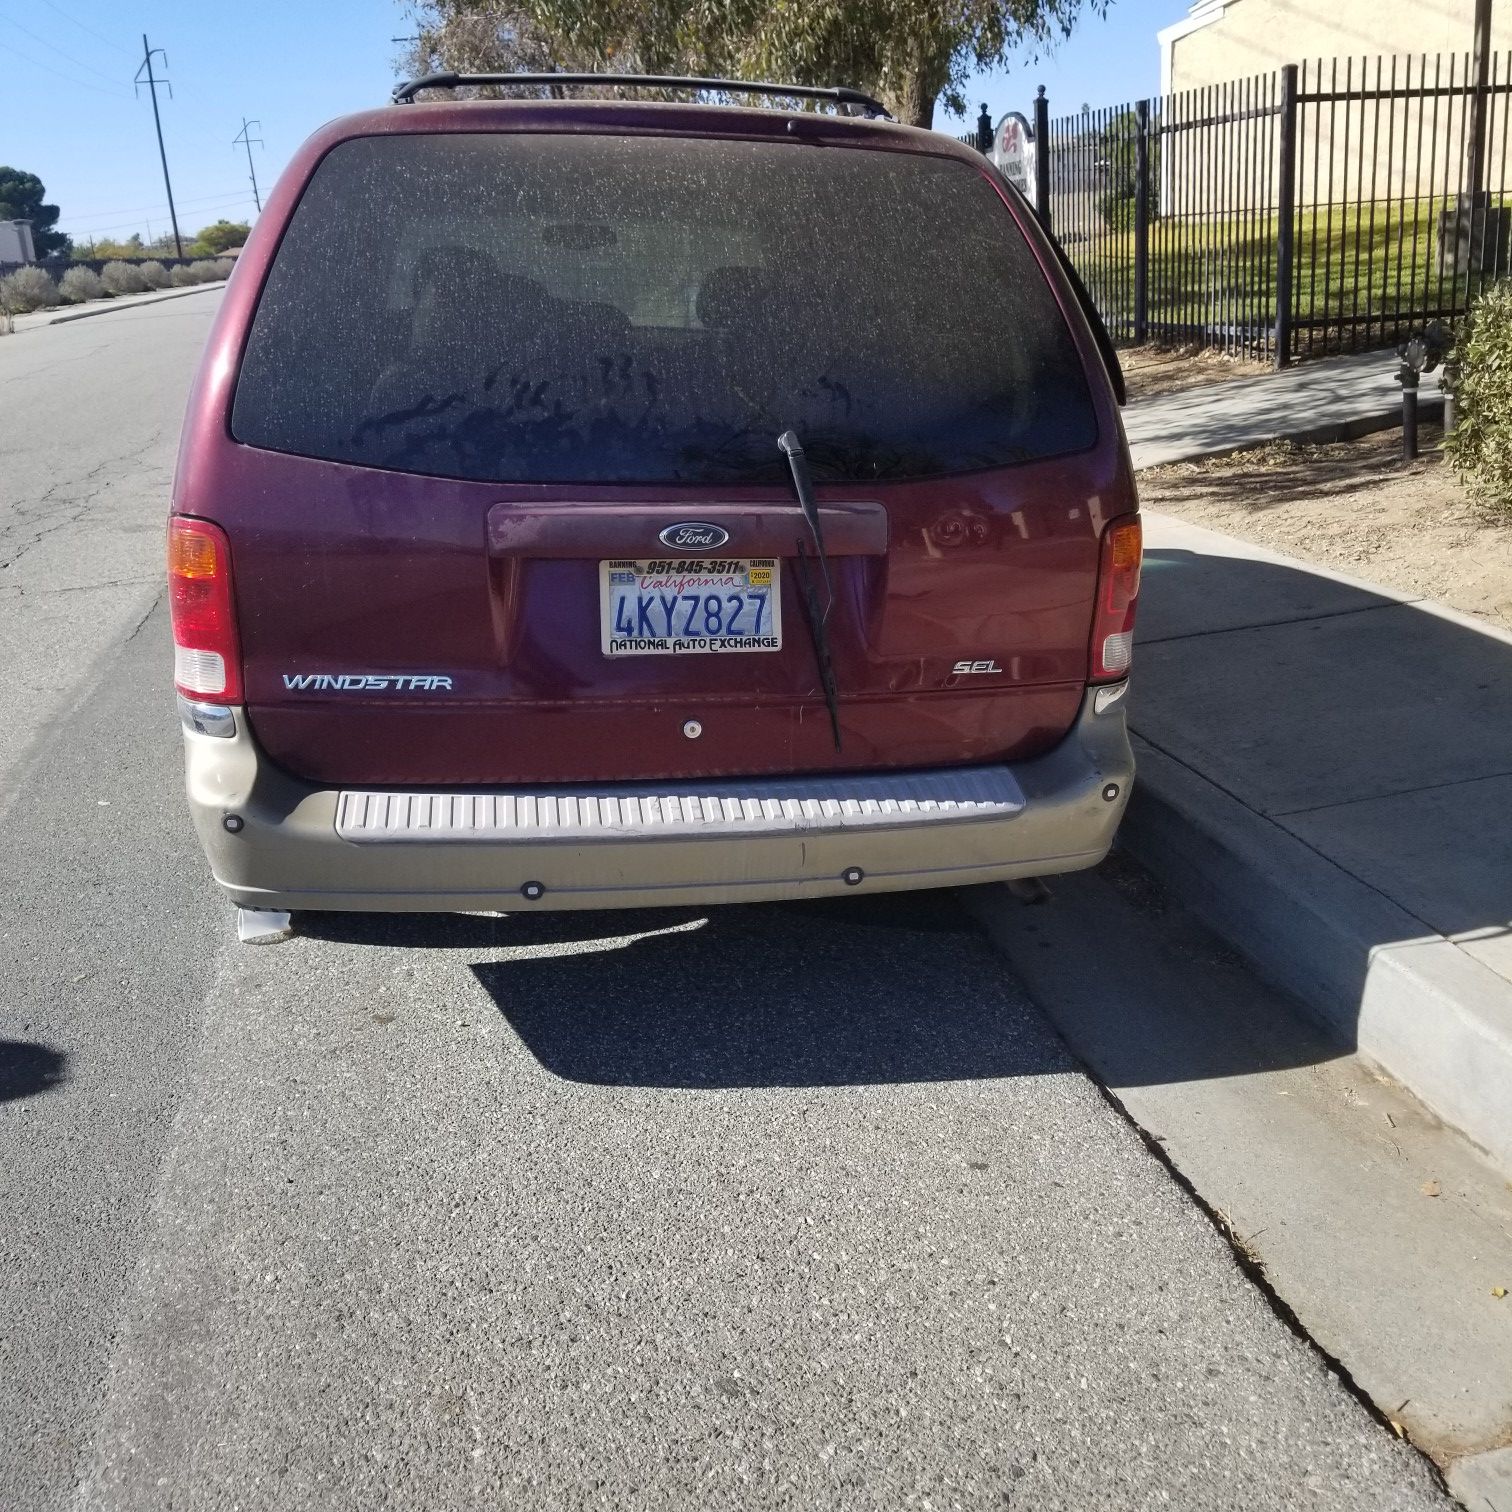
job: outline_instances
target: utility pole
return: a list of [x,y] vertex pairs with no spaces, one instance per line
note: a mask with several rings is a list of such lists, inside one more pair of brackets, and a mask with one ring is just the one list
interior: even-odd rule
[[257,183],[251,150],[252,144],[263,145],[262,139],[249,137],[249,130],[252,125],[260,126],[260,120],[249,121],[244,116],[241,133],[233,141],[232,145],[245,145],[250,177],[257,211],[261,212],[260,196]]
[[182,241],[177,220],[163,139],[156,89],[160,83],[168,87],[171,99],[172,95],[171,85],[167,80],[156,78],[153,71],[153,61],[154,53],[162,58],[164,69],[168,66],[166,55],[161,49],[151,50],[145,33],[143,37],[144,61],[137,71],[134,82],[138,87],[143,81],[142,75],[144,71],[151,96],[158,143],[175,243],[177,258],[183,258]]

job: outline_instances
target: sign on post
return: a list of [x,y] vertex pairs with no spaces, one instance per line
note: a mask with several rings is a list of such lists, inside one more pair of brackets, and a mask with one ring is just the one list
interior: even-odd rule
[[1027,119],[1019,112],[1007,112],[997,124],[990,156],[994,163],[1009,180],[1036,207],[1036,147],[1033,131]]

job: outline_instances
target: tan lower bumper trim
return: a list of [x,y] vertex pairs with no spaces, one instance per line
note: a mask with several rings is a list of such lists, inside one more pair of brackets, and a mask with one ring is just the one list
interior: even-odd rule
[[[263,758],[243,726],[233,740],[186,733],[188,789],[195,823],[216,878],[240,905],[273,909],[467,910],[570,909],[710,904],[969,884],[1074,870],[1095,864],[1111,845],[1134,772],[1120,704],[1097,716],[1090,690],[1077,723],[1058,746],[1041,757],[1012,765],[839,779],[793,779],[800,792],[766,795],[762,814],[730,811],[737,794],[706,784],[693,807],[663,791],[652,811],[639,802],[640,825],[585,823],[582,791],[543,812],[539,790],[522,809],[519,794],[386,794],[361,817],[342,811],[351,795],[293,780]],[[512,805],[513,824],[498,822],[505,799]],[[832,780],[849,786],[827,794],[818,789]]]

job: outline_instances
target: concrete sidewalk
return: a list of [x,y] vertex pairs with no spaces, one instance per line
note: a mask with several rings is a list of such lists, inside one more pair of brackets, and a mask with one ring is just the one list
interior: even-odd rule
[[1414,600],[1165,516],[1146,515],[1147,550],[1131,711],[1140,773],[1124,834],[1128,848],[1266,973],[1301,999],[1337,1041],[1370,1057],[1512,1171],[1512,848],[1507,817],[1512,798],[1512,637],[1426,600]]
[[[1282,437],[1299,440],[1340,440],[1398,424],[1401,412],[1401,390],[1394,377],[1399,363],[1391,351],[1375,351],[1297,365],[1282,372],[1224,381],[1130,403],[1125,412],[1125,427],[1136,469],[1246,448]],[[1426,415],[1441,413],[1442,398],[1435,375],[1428,376],[1420,390],[1420,411]]]

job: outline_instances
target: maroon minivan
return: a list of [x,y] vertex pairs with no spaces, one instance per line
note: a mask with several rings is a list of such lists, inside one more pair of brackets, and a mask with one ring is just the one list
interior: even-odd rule
[[172,502],[169,570],[190,805],[215,877],[240,908],[244,939],[283,930],[292,909],[458,910],[704,904],[1036,877],[1094,865],[1108,851],[1133,775],[1123,713],[1140,565],[1138,510],[1106,336],[1024,201],[981,155],[938,134],[895,125],[856,92],[812,90],[838,112],[593,99],[402,103],[335,121],[310,139],[283,174],[231,277],[190,401]]

